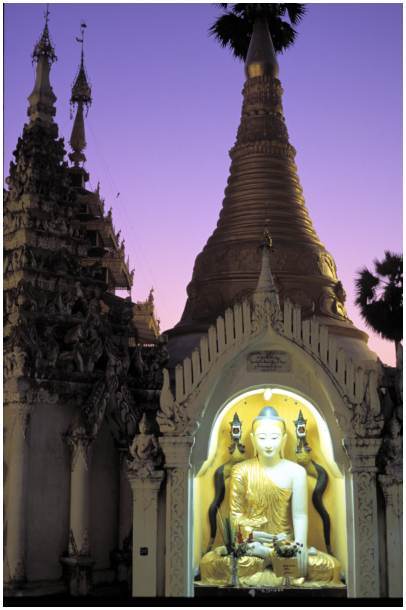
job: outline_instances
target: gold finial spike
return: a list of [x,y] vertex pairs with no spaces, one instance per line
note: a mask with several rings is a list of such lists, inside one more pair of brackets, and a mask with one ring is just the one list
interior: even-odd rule
[[88,79],[84,63],[84,38],[85,30],[87,27],[86,23],[82,21],[80,26],[81,30],[81,37],[76,37],[75,40],[81,44],[81,58],[78,70],[72,89],[70,102],[72,105],[81,103],[85,105],[87,109],[90,107],[92,101],[91,94],[91,88]]
[[51,42],[48,28],[49,16],[49,8],[48,5],[44,14],[45,22],[42,34],[35,46],[32,55],[32,61],[36,63],[36,77],[34,87],[32,92],[28,98],[29,106],[27,113],[30,118],[31,126],[37,119],[41,120],[44,124],[48,124],[52,123],[52,118],[55,114],[54,104],[56,100],[50,82],[49,77],[51,65],[57,60],[53,46]]
[[48,24],[49,26],[49,17],[50,13],[49,8],[49,4],[46,5],[46,10],[44,13],[45,22],[42,34],[35,46],[32,55],[32,61],[38,63],[41,57],[46,57],[49,64],[54,63],[57,59],[53,46],[50,39]]
[[69,158],[73,162],[75,167],[79,167],[79,164],[85,162],[86,158],[83,151],[86,147],[85,129],[84,120],[84,107],[86,107],[86,115],[92,102],[91,89],[87,76],[84,63],[84,35],[87,24],[82,21],[80,26],[81,32],[81,37],[76,37],[76,41],[81,44],[81,56],[80,63],[77,75],[73,85],[70,101],[71,107],[71,115],[75,103],[77,106],[77,111],[70,139],[70,144],[73,152],[69,154]]
[[81,37],[76,37],[76,41],[80,43],[81,43],[81,66],[83,66],[84,60],[84,38],[85,30],[87,27],[86,23],[83,20],[80,25],[81,33]]
[[254,23],[253,31],[248,50],[245,63],[245,73],[248,78],[253,78],[261,76],[269,75],[276,78],[279,73],[279,68],[274,48],[270,34],[267,21],[264,17],[257,17]]

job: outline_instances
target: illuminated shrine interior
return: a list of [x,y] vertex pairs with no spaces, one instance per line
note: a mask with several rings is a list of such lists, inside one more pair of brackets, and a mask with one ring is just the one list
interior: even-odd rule
[[[330,517],[331,552],[340,561],[345,579],[347,571],[346,507],[344,477],[334,459],[331,437],[326,423],[314,405],[294,392],[284,389],[262,387],[245,392],[230,400],[219,413],[212,427],[207,458],[194,480],[194,575],[198,574],[200,560],[208,548],[210,540],[210,528],[208,512],[215,495],[214,476],[217,468],[235,458],[238,453],[237,461],[254,458],[254,452],[250,437],[252,422],[262,408],[268,405],[275,407],[281,417],[285,420],[288,436],[284,451],[284,458],[298,463],[296,451],[297,443],[295,423],[301,411],[306,422],[306,440],[311,449],[309,458],[324,468],[328,475],[328,483],[323,496],[323,504]],[[309,517],[308,538],[308,546],[327,552],[324,536],[322,519],[312,503],[312,496],[316,483],[316,477],[308,475],[308,513]],[[225,481],[226,490],[224,499],[217,514],[217,530],[213,548],[224,544],[222,526],[229,513],[229,476]],[[236,452],[231,456],[229,448],[232,443],[230,429],[235,412],[242,423],[240,443],[246,448],[243,453]]]

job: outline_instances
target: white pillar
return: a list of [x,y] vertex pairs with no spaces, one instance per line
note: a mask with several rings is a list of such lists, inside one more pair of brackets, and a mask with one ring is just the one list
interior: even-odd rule
[[375,462],[377,453],[381,444],[381,439],[372,439],[350,438],[344,440],[344,445],[351,462],[350,471],[347,475],[346,485],[347,495],[347,533],[348,555],[348,578],[347,587],[348,597],[380,597],[380,568],[379,564],[380,558],[378,531],[376,472]]
[[8,566],[8,586],[17,587],[25,582],[26,578],[26,531],[27,473],[28,431],[30,412],[30,406],[25,404],[19,404],[14,407],[15,411],[11,445],[9,468],[7,479],[6,534],[6,559]]
[[132,504],[131,495],[131,489],[127,474],[127,464],[126,460],[128,449],[121,447],[118,449],[120,462],[119,467],[119,504],[118,527],[117,549],[111,554],[116,570],[116,575],[118,582],[128,582],[129,578],[129,570],[131,563],[131,553],[129,548],[125,548],[125,543],[131,532],[132,520],[132,513],[131,508]]
[[157,597],[157,538],[158,516],[158,494],[164,475],[164,471],[152,471],[147,478],[140,478],[138,474],[128,469],[128,475],[133,495],[133,550],[132,573],[132,597]]
[[118,536],[118,548],[122,550],[124,541],[128,536],[131,530],[131,525],[132,521],[131,516],[131,488],[129,482],[127,471],[127,464],[126,459],[128,452],[128,448],[120,448],[119,451],[120,466],[119,481],[119,513]]
[[192,504],[192,493],[190,459],[191,449],[194,441],[194,437],[172,437],[166,436],[159,439],[160,444],[165,456],[165,466],[167,473],[166,496],[166,545],[165,568],[165,597],[193,597],[192,565],[193,527],[191,510]]
[[90,542],[89,538],[90,526],[90,474],[91,446],[92,440],[83,428],[79,427],[74,430],[66,437],[71,449],[71,478],[70,501],[70,523],[68,556],[60,559],[66,570],[67,578],[71,595],[88,595],[92,585],[92,569],[94,562],[90,555]]
[[403,594],[403,572],[402,537],[403,533],[402,512],[402,483],[401,478],[387,474],[379,475],[379,480],[385,499],[386,543],[387,554],[388,596],[392,598],[400,598]]

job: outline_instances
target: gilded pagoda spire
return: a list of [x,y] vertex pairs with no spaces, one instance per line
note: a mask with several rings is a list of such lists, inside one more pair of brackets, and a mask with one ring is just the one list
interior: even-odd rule
[[247,78],[254,78],[261,76],[269,75],[277,78],[279,71],[279,66],[276,57],[276,55],[270,34],[266,20],[259,17],[254,21],[253,31],[245,62],[245,74]]
[[203,330],[235,302],[249,297],[254,293],[261,267],[261,255],[258,248],[264,226],[269,226],[275,246],[269,253],[281,300],[287,298],[302,307],[304,315],[317,314],[334,320],[334,325],[350,324],[341,305],[335,262],[320,241],[307,211],[295,161],[296,151],[290,143],[282,106],[282,85],[278,78],[279,69],[267,22],[259,17],[255,22],[245,64],[246,80],[243,91],[242,115],[235,144],[230,152],[231,162],[230,173],[217,226],[195,262],[192,279],[187,289],[188,298],[182,319],[172,333],[181,334]]
[[28,98],[29,106],[27,113],[30,118],[30,125],[39,120],[48,124],[52,123],[55,110],[54,104],[57,99],[52,89],[49,78],[51,65],[57,60],[53,46],[50,39],[48,24],[49,20],[49,10],[47,5],[44,28],[41,36],[34,48],[32,55],[32,59],[36,64],[36,77],[33,91]]
[[72,89],[70,100],[72,111],[75,104],[77,107],[76,114],[70,139],[70,144],[73,152],[69,154],[70,160],[74,163],[74,167],[79,167],[79,164],[85,162],[86,158],[83,151],[86,147],[85,129],[84,120],[84,110],[86,107],[86,114],[92,102],[91,93],[91,89],[86,72],[84,61],[84,37],[86,25],[83,21],[81,24],[81,37],[76,39],[81,45],[81,56],[79,68]]

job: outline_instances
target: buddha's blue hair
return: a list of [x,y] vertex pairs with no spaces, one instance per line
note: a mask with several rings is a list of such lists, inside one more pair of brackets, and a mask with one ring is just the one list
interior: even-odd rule
[[252,426],[252,432],[254,429],[255,423],[262,421],[275,421],[282,422],[284,427],[284,431],[286,432],[286,427],[285,420],[281,417],[279,415],[277,411],[274,407],[270,406],[264,406],[261,410],[257,417],[253,419]]

